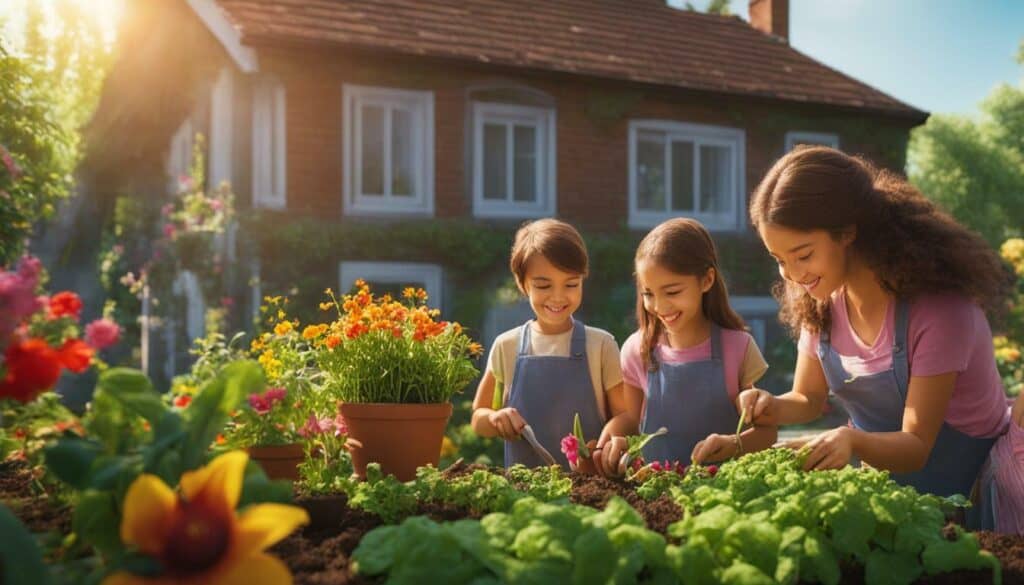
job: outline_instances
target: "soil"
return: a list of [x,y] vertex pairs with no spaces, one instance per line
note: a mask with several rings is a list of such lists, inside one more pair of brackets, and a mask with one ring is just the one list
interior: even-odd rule
[[71,532],[71,509],[67,506],[56,505],[52,499],[33,486],[37,479],[29,465],[21,461],[0,461],[0,502],[7,506],[23,522],[31,533],[45,533],[52,532],[63,535]]

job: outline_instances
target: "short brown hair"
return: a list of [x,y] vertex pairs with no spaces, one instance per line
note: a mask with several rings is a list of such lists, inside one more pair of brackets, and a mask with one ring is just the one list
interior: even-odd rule
[[511,253],[510,268],[521,291],[525,292],[525,280],[526,266],[531,258],[539,254],[562,271],[579,274],[584,277],[588,275],[588,256],[584,240],[578,231],[569,224],[556,219],[549,218],[526,223],[517,231]]

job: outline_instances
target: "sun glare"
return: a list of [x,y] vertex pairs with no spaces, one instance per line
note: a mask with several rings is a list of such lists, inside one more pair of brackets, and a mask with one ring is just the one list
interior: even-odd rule
[[42,32],[45,37],[56,38],[61,34],[59,11],[65,7],[72,8],[83,17],[93,22],[101,33],[104,42],[108,45],[112,44],[116,37],[117,27],[124,10],[125,0],[10,0],[0,2],[0,34],[8,47],[17,50],[24,41],[25,26],[30,7],[40,9],[43,20]]

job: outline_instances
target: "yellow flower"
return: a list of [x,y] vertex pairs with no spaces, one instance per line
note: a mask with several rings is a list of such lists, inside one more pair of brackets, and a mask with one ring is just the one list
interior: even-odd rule
[[455,455],[458,451],[458,449],[452,440],[448,436],[444,436],[442,442],[441,449],[440,453],[442,457],[447,456]]
[[1015,271],[1018,276],[1024,276],[1024,239],[1020,238],[1012,238],[1005,241],[1000,248],[1000,254],[1002,258],[1012,265]]
[[241,492],[244,472],[249,457],[244,451],[233,451],[218,457],[205,467],[182,475],[178,494],[155,475],[142,474],[131,484],[126,495],[120,533],[123,542],[158,560],[165,573],[161,576],[145,577],[122,571],[105,579],[102,585],[169,585],[291,583],[293,578],[284,563],[263,551],[309,521],[308,514],[299,507],[272,503],[251,505],[237,516],[235,511]]
[[276,325],[274,329],[275,334],[282,336],[292,331],[292,323],[288,321],[282,321]]
[[334,307],[334,303],[332,302],[323,302],[319,304],[319,306],[320,310],[324,311],[328,311],[332,309]]
[[302,333],[302,337],[307,340],[313,339],[317,337],[323,333],[324,329],[317,325],[309,325],[304,329]]
[[286,313],[282,310],[279,309],[277,315],[278,320],[283,319],[286,317]]
[[468,348],[470,355],[477,356],[483,354],[483,346],[479,343],[473,342],[470,343]]
[[413,299],[416,295],[416,289],[412,287],[404,287],[402,294],[403,298],[409,299]]
[[193,395],[197,392],[197,387],[192,385],[184,384],[179,384],[174,390],[174,394],[185,395]]

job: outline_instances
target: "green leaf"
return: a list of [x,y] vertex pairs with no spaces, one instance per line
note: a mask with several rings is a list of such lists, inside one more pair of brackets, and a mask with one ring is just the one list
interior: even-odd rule
[[111,555],[123,548],[119,535],[120,519],[116,501],[113,494],[108,492],[88,491],[81,496],[75,507],[72,518],[72,529],[80,538],[104,554]]
[[814,532],[807,534],[804,540],[804,553],[801,559],[801,568],[800,575],[801,579],[811,582],[817,580],[826,585],[838,585],[841,574],[838,561],[827,539],[818,533]]
[[256,362],[248,360],[231,363],[222,369],[214,379],[206,384],[194,398],[188,410],[190,415],[186,423],[187,436],[181,450],[183,470],[190,470],[199,467],[205,459],[209,447],[226,423],[232,411],[239,407],[250,394],[261,391],[265,385],[262,369]]
[[606,531],[596,528],[590,528],[583,532],[576,540],[573,545],[574,564],[572,582],[579,585],[605,582],[616,566],[616,552]]
[[399,526],[383,526],[374,529],[364,535],[352,556],[353,560],[352,569],[354,573],[362,575],[377,575],[385,573],[393,566],[398,552],[397,547],[399,540],[395,537],[399,531]]
[[239,502],[239,508],[252,504],[269,502],[287,504],[293,502],[293,483],[287,480],[269,480],[258,464],[250,460],[246,467],[241,496]]
[[757,567],[739,560],[737,560],[720,574],[720,583],[723,585],[774,585],[774,580],[768,575],[763,572]]
[[711,552],[710,545],[703,537],[691,539],[681,546],[669,545],[666,549],[669,564],[682,583],[689,585],[718,585],[716,574],[716,564]]
[[33,537],[22,523],[10,511],[6,506],[0,503],[0,534],[4,535],[0,540],[0,566],[2,570],[0,582],[13,584],[18,583],[27,583],[43,585],[48,585],[53,582],[52,576],[43,561],[42,555]]
[[164,403],[147,376],[138,370],[126,368],[113,368],[104,372],[99,378],[97,387],[122,404],[126,409],[137,414],[155,426],[169,409]]
[[876,521],[870,510],[858,500],[848,499],[827,516],[827,521],[831,527],[831,534],[834,546],[840,554],[852,555],[862,562],[866,559],[869,552],[869,541],[876,530]]
[[[734,559],[742,559],[755,567],[765,575],[774,575],[777,563],[777,556],[781,541],[781,535],[775,526],[766,522],[758,522],[746,519],[731,524],[725,532],[722,544],[722,551]],[[729,562],[725,561],[723,565]]]
[[105,450],[102,445],[94,441],[72,436],[64,436],[55,443],[45,448],[44,454],[47,468],[62,481],[77,489],[85,489],[90,483],[93,464]]
[[923,570],[916,553],[898,552],[890,552],[875,548],[868,556],[865,565],[865,579],[866,585],[906,585],[912,583],[922,574]]

